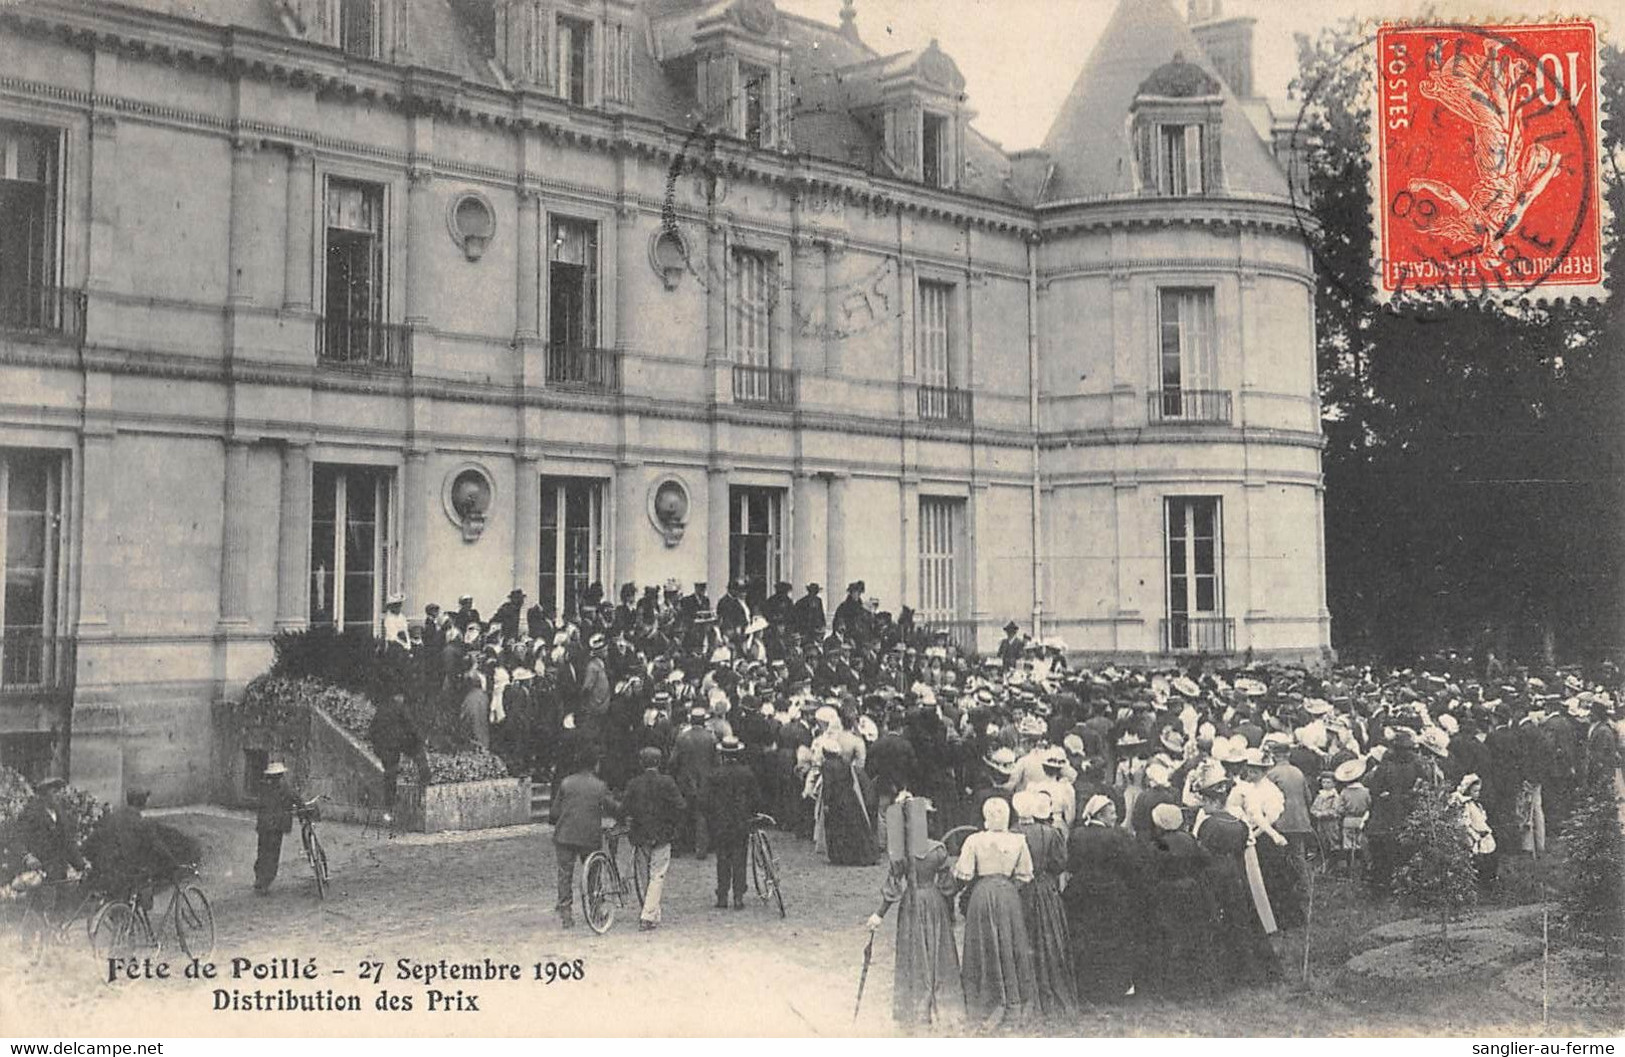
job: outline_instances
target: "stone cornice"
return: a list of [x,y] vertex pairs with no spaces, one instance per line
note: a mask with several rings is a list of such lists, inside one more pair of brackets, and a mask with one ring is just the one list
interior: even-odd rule
[[1115,197],[1040,206],[1038,210],[1039,232],[1046,239],[1079,231],[1098,229],[1177,226],[1214,228],[1224,230],[1257,229],[1302,236],[1314,220],[1287,201],[1270,198],[1250,198],[1217,196],[1149,197]]

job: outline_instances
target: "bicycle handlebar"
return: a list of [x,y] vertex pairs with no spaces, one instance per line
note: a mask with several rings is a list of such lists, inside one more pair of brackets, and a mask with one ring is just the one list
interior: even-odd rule
[[764,813],[757,813],[752,820],[753,824],[759,826],[764,825],[778,829],[778,823],[773,817]]

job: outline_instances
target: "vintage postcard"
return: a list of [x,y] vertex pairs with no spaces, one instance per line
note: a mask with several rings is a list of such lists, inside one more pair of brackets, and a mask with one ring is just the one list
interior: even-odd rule
[[0,10],[0,1027],[16,1053],[203,1039],[738,1037],[949,1040],[962,1037],[1539,1038],[1591,1055],[1624,1031],[1625,562],[1620,11],[1540,0],[949,0],[4,0]]

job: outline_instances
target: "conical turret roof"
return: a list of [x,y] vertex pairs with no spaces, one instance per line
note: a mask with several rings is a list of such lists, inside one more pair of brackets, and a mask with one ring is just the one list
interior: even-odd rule
[[[1048,131],[1043,147],[1054,167],[1041,204],[1135,195],[1130,109],[1140,85],[1155,71],[1169,63],[1177,53],[1223,82],[1182,18],[1166,0],[1121,0]],[[1275,159],[1228,88],[1223,88],[1221,148],[1225,195],[1289,198],[1287,183]]]

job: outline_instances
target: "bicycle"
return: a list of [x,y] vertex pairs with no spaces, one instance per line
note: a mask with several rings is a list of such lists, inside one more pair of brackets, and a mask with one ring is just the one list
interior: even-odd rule
[[323,900],[330,883],[330,871],[327,856],[314,826],[317,815],[316,806],[319,801],[332,799],[325,794],[302,803],[296,812],[300,822],[301,846],[314,875],[318,900]]
[[603,831],[603,842],[600,848],[589,855],[583,866],[581,898],[583,917],[594,932],[603,935],[613,924],[617,909],[625,909],[627,895],[635,891],[637,908],[642,908],[650,866],[649,849],[633,846],[631,879],[623,875],[618,864],[619,841],[628,833],[626,826],[615,825]]
[[181,950],[190,957],[207,960],[214,952],[216,939],[214,916],[207,896],[197,881],[197,865],[185,864],[167,882],[170,898],[155,927],[150,908],[156,884],[138,885],[122,898],[106,902],[91,918],[89,928],[92,949],[98,958],[118,958],[132,954],[138,942],[160,950],[163,945],[160,937],[165,926],[173,928]]
[[[29,888],[23,899],[21,916],[17,923],[17,932],[25,942],[30,963],[38,962],[47,946],[67,946],[72,928],[82,920],[86,927],[88,938],[91,919],[103,901],[103,896],[81,876],[48,881],[35,871],[38,882],[23,886]],[[69,906],[64,907],[62,895],[73,885],[79,890]]]
[[768,827],[777,828],[777,821],[768,815],[759,813],[753,817],[748,843],[749,858],[753,888],[758,896],[765,902],[771,899],[776,903],[781,920],[787,916],[786,907],[778,872],[776,857],[766,831]]

